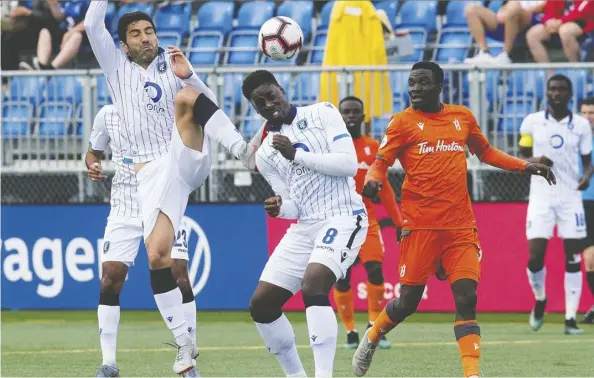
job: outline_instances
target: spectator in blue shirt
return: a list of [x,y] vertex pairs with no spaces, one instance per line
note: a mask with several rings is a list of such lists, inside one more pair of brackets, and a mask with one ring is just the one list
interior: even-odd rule
[[[584,204],[585,218],[586,216],[587,235],[585,247],[583,254],[587,277],[587,281],[593,296],[594,294],[594,185],[592,185],[582,193]],[[588,120],[594,129],[594,97],[590,97],[583,100],[580,104],[580,112],[582,116]],[[581,322],[581,324],[594,324],[594,306],[592,306]]]
[[[37,46],[37,55],[33,60],[33,67],[25,62],[20,62],[20,67],[24,69],[41,69],[45,70],[58,69],[70,62],[78,53],[82,44],[85,42],[86,35],[83,21],[90,2],[90,0],[83,0],[67,1],[61,4],[54,0],[49,0],[52,11],[61,22],[60,27],[57,32],[52,32],[52,30],[45,28],[40,31]],[[59,49],[59,51],[55,58],[50,61],[53,52]]]

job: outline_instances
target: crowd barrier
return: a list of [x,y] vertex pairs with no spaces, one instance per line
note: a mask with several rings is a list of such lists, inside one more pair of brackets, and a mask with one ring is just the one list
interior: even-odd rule
[[[109,210],[107,205],[47,206],[11,205],[2,207],[1,245],[2,287],[2,307],[14,310],[37,309],[93,309],[97,307],[100,279],[100,255],[103,250],[103,232]],[[261,205],[213,205],[190,205],[186,213],[191,225],[189,240],[190,274],[199,310],[247,310],[250,297],[257,284],[262,269],[290,222],[267,217]],[[474,204],[482,249],[482,277],[479,287],[478,310],[482,312],[529,312],[534,301],[526,276],[528,248],[524,233],[526,203]],[[146,253],[142,246],[135,265],[130,271],[122,293],[121,304],[123,309],[156,309],[150,283]],[[548,312],[564,312],[564,260],[561,240],[553,239],[550,243],[547,256]],[[399,296],[398,271],[398,249],[393,226],[381,229],[386,247],[384,270],[386,286],[385,300]],[[419,307],[419,311],[454,311],[453,299],[448,283],[439,281],[432,277]],[[352,286],[357,310],[365,310],[367,306],[365,285],[366,277],[361,266],[354,267]],[[586,311],[594,302],[585,280],[579,311]],[[286,306],[286,310],[304,310],[298,294]],[[380,206],[377,212],[380,218],[388,216]]]

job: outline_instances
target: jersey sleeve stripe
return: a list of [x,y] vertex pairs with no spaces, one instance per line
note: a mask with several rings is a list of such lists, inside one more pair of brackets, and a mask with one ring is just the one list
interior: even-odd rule
[[333,141],[336,141],[343,138],[351,136],[347,133],[342,134],[338,135],[333,138]]

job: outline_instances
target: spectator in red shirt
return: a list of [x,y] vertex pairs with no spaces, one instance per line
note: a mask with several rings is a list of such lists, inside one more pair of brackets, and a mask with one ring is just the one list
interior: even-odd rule
[[545,14],[542,20],[542,23],[534,26],[528,30],[526,37],[529,48],[535,61],[540,63],[549,62],[549,57],[543,42],[550,40],[554,34],[558,34],[561,41],[564,52],[570,62],[579,62],[579,42],[585,35],[594,29],[594,1],[590,0],[574,0],[572,7],[566,12],[565,8],[566,2],[564,1],[548,0],[545,6]]

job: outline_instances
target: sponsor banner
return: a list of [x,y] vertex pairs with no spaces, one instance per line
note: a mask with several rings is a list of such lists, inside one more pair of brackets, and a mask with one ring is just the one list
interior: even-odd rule
[[[528,245],[525,235],[525,223],[527,203],[481,203],[473,205],[479,230],[479,234],[482,250],[482,276],[478,291],[478,310],[484,312],[529,312],[534,304],[534,298],[527,280],[526,268],[528,257]],[[546,258],[547,275],[546,288],[548,299],[547,312],[565,312],[564,276],[565,268],[562,240],[555,238],[549,242]],[[388,300],[399,296],[398,269],[398,258],[399,254],[394,227],[386,227],[381,230],[386,249],[384,264],[385,290],[385,299]],[[431,276],[419,307],[419,311],[446,311],[450,312],[455,310],[453,299],[448,282],[442,282]],[[360,264],[353,268],[352,285],[356,310],[367,310],[366,273]],[[290,223],[288,221],[268,218],[268,245],[270,255]],[[584,276],[580,308],[581,313],[587,311],[594,301]],[[300,292],[286,306],[286,310],[302,310],[303,306]],[[378,219],[388,218],[387,214],[382,206],[377,206]]]
[[[109,244],[102,242],[110,206],[103,205],[69,206],[2,206],[1,248],[2,286],[1,290],[2,308],[15,309],[92,309],[97,307],[100,283],[100,257],[104,250],[109,250]],[[195,294],[198,308],[208,310],[245,310],[267,259],[265,214],[261,205],[190,205],[186,213],[189,271]],[[140,242],[141,246],[134,267],[130,269],[121,296],[121,306],[125,309],[156,309],[151,288],[147,257],[144,243]]]

